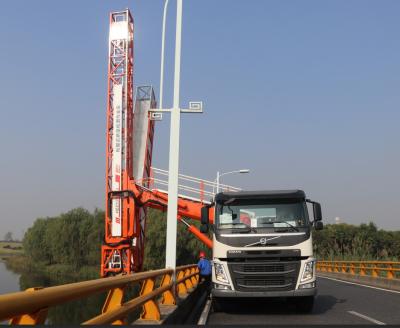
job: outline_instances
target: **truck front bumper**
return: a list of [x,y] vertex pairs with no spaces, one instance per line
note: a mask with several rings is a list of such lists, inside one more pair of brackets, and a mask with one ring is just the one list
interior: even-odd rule
[[260,297],[258,298],[289,297],[294,297],[315,296],[317,293],[317,287],[313,288],[301,289],[286,291],[276,291],[250,292],[246,292],[230,290],[226,290],[212,289],[212,294],[214,297],[229,298],[243,298],[250,297],[255,298]]

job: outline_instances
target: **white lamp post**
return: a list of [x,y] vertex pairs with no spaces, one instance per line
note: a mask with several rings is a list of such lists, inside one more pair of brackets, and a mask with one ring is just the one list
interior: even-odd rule
[[164,62],[165,42],[165,37],[166,19],[167,11],[169,0],[165,0],[164,8],[163,13],[162,32],[161,51],[160,75],[160,82],[159,103],[159,108],[162,109],[163,107],[163,91],[164,71]]
[[251,171],[248,169],[239,169],[241,170],[237,170],[228,172],[221,173],[218,171],[217,170],[216,185],[216,193],[218,193],[219,192],[220,178],[222,176],[235,173],[241,173],[241,174],[245,173],[249,173]]
[[180,113],[203,113],[202,102],[189,102],[189,109],[184,109],[180,108],[179,97],[180,99],[180,76],[181,54],[182,15],[182,0],[177,0],[176,28],[175,51],[174,89],[173,96],[173,107],[169,109],[163,109],[163,86],[165,27],[166,15],[168,0],[166,0],[164,7],[162,34],[161,64],[160,87],[160,106],[156,109],[150,109],[151,119],[156,120],[162,119],[162,113],[171,113],[170,135],[169,158],[168,196],[167,222],[166,245],[166,268],[176,269],[176,253],[177,221],[178,185],[179,161],[179,147],[180,125]]

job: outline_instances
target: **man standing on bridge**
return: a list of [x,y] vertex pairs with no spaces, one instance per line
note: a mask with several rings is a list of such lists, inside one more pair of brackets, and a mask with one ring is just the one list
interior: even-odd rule
[[209,260],[205,258],[205,253],[204,251],[200,251],[199,256],[200,259],[197,265],[199,269],[200,273],[200,282],[205,280],[205,284],[208,289],[211,283],[211,265]]

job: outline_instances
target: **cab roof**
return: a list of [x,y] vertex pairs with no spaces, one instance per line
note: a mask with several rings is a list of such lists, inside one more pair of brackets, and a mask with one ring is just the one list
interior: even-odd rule
[[305,201],[306,196],[303,190],[294,189],[296,190],[274,190],[252,191],[226,192],[221,192],[215,195],[215,202],[222,202],[226,201],[230,199],[241,200],[297,200],[301,200]]

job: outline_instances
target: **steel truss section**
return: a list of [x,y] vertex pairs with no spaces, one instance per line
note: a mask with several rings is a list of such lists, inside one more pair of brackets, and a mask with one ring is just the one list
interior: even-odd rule
[[132,178],[132,144],[133,122],[133,52],[134,48],[133,39],[133,19],[128,9],[124,11],[110,13],[109,55],[108,66],[107,121],[106,146],[106,185],[105,244],[102,248],[102,276],[106,276],[110,272],[115,272],[115,267],[108,262],[107,266],[105,262],[111,255],[117,258],[119,253],[121,261],[120,271],[127,272],[133,272],[135,258],[132,254],[133,246],[131,241],[134,228],[130,218],[134,206],[133,199],[113,195],[120,191],[129,189],[129,182]]

